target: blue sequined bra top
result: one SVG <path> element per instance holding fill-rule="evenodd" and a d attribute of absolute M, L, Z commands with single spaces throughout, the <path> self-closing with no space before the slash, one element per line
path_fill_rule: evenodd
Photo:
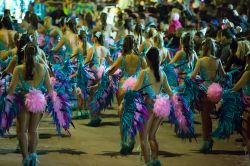
<path fill-rule="evenodd" d="M 185 71 L 187 74 L 192 72 L 194 64 L 193 66 L 193 61 L 190 67 L 190 64 L 186 58 L 185 56 L 185 52 L 184 51 L 180 54 L 182 54 L 181 57 L 181 59 L 175 63 L 177 64 L 175 65 L 180 66 L 177 68 L 181 71 Z"/>
<path fill-rule="evenodd" d="M 20 82 L 17 87 L 16 91 L 20 91 L 19 92 L 21 91 L 23 93 L 27 93 L 30 91 L 28 90 L 35 89 L 40 90 L 44 90 L 44 84 L 46 73 L 46 69 L 44 66 L 43 70 L 43 74 L 42 78 L 40 82 L 37 86 L 32 86 L 31 84 L 24 80 L 24 78 L 21 70 L 20 69 L 19 67 L 18 69 L 18 73 Z"/>
<path fill-rule="evenodd" d="M 124 78 L 127 78 L 132 76 L 132 77 L 136 76 L 134 77 L 138 77 L 138 75 L 139 75 L 142 63 L 142 61 L 140 58 L 139 61 L 138 66 L 135 72 L 136 73 L 131 74 L 127 73 L 125 67 L 125 62 L 126 64 L 125 60 L 125 56 L 122 57 L 121 70 Z"/>

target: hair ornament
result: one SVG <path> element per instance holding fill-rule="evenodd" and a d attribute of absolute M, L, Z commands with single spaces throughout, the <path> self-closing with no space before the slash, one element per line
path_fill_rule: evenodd
<path fill-rule="evenodd" d="M 95 33 L 95 35 L 97 38 L 101 38 L 100 37 L 102 33 L 98 31 L 98 32 Z"/>

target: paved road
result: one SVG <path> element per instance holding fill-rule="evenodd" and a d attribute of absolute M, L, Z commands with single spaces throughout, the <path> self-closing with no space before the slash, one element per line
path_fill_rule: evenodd
<path fill-rule="evenodd" d="M 39 166 L 110 166 L 143 166 L 143 163 L 140 158 L 139 148 L 135 149 L 133 154 L 128 156 L 120 156 L 119 151 L 119 129 L 118 124 L 119 120 L 116 115 L 116 111 L 112 110 L 109 110 L 104 113 L 103 117 L 104 117 L 102 126 L 98 128 L 91 128 L 86 126 L 88 120 L 75 120 L 76 129 L 71 129 L 72 136 L 70 137 L 65 136 L 61 137 L 57 136 L 50 118 L 46 117 L 42 120 L 39 130 L 40 134 L 40 139 L 38 147 L 39 160 L 40 160 Z M 197 114 L 196 130 L 198 135 L 197 139 L 198 143 L 194 141 L 190 143 L 182 140 L 176 137 L 170 125 L 166 123 L 163 124 L 160 129 L 157 136 L 160 144 L 160 158 L 163 166 L 246 166 L 248 162 L 247 156 L 246 158 L 240 141 L 236 141 L 241 137 L 238 135 L 233 135 L 230 140 L 221 141 L 217 140 L 215 141 L 213 154 L 200 154 L 197 150 L 202 145 L 201 132 L 201 126 L 199 118 Z M 15 153 L 15 149 L 17 142 L 15 136 L 14 138 L 15 132 L 14 128 L 10 132 L 11 134 L 6 138 L 0 138 L 0 166 L 16 166 L 21 165 L 21 154 Z M 138 140 L 136 145 L 138 148 Z"/>

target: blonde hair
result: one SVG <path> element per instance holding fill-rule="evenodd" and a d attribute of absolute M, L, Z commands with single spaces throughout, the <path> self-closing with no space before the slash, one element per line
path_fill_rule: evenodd
<path fill-rule="evenodd" d="M 238 45 L 236 53 L 236 56 L 241 59 L 244 59 L 247 54 L 249 53 L 250 49 L 250 42 L 246 40 L 242 41 L 240 41 L 239 40 Z"/>
<path fill-rule="evenodd" d="M 162 49 L 164 47 L 164 43 L 163 36 L 162 34 L 157 34 L 154 38 L 154 43 L 157 48 Z"/>

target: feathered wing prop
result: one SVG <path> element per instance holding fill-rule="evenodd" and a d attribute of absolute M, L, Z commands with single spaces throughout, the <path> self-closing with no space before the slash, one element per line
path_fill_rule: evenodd
<path fill-rule="evenodd" d="M 0 92 L 1 90 L 0 97 L 0 134 L 2 135 L 7 132 L 8 132 L 10 128 L 12 125 L 13 120 L 15 119 L 19 110 L 18 103 L 19 105 L 19 102 L 16 96 L 12 95 L 7 95 L 7 91 L 6 90 L 7 84 L 9 77 L 7 76 L 8 77 L 4 80 L 1 80 L 0 87 Z"/>
<path fill-rule="evenodd" d="M 93 100 L 90 102 L 89 107 L 91 111 L 91 115 L 94 116 L 99 115 L 101 111 L 105 109 L 112 104 L 113 96 L 117 91 L 117 83 L 115 81 L 115 77 L 111 76 L 109 76 L 104 72 L 102 77 L 100 81 L 100 84 L 97 90 L 94 95 Z"/>
<path fill-rule="evenodd" d="M 184 138 L 189 138 L 190 142 L 192 138 L 195 138 L 194 123 L 194 117 L 193 112 L 190 108 L 188 101 L 182 96 L 178 94 L 174 94 L 171 98 L 172 105 L 173 109 L 173 112 L 170 112 L 170 117 L 169 115 L 170 122 L 174 122 L 176 128 L 176 132 L 179 137 Z"/>
<path fill-rule="evenodd" d="M 144 124 L 148 118 L 148 111 L 145 104 L 144 98 L 141 94 L 140 91 L 135 91 L 129 90 L 125 93 L 124 100 L 124 104 L 123 102 L 124 109 L 121 120 L 121 125 L 123 136 L 123 143 L 127 143 L 129 135 L 131 139 L 135 139 L 134 138 L 137 132 L 142 130 L 144 126 Z"/>
<path fill-rule="evenodd" d="M 232 134 L 237 130 L 241 127 L 243 109 L 244 105 L 243 104 L 243 100 L 241 96 L 238 92 L 236 92 L 229 90 L 225 90 L 222 96 L 222 106 L 220 110 L 218 126 L 212 134 L 212 136 L 218 138 L 222 139 L 229 138 L 231 134 Z"/>
<path fill-rule="evenodd" d="M 94 78 L 89 72 L 90 69 L 87 68 L 87 65 L 83 65 L 82 62 L 80 65 L 79 63 L 77 78 L 77 85 L 80 89 L 81 91 L 81 95 L 85 101 L 88 97 L 89 93 L 88 85 L 92 84 L 91 83 L 91 80 L 94 80 Z"/>
<path fill-rule="evenodd" d="M 60 93 L 58 94 L 54 91 L 52 91 L 48 96 L 48 111 L 51 115 L 56 126 L 56 129 L 59 134 L 61 133 L 61 128 L 65 128 L 64 129 L 70 136 L 69 128 L 71 123 L 71 117 L 70 106 L 65 97 Z"/>

